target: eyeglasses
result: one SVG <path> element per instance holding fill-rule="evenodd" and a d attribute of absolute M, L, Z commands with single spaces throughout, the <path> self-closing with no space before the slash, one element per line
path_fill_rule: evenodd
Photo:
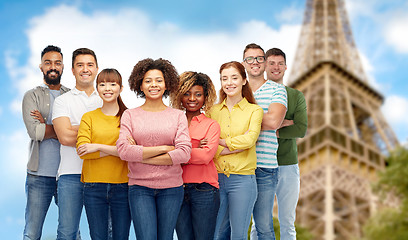
<path fill-rule="evenodd" d="M 262 63 L 265 62 L 265 56 L 259 56 L 255 57 L 248 57 L 243 60 L 248 64 L 251 64 L 255 62 L 255 59 L 258 63 Z"/>

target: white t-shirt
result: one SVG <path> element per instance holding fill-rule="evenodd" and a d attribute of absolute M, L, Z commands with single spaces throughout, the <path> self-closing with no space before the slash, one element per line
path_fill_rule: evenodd
<path fill-rule="evenodd" d="M 83 91 L 82 92 L 75 88 L 66 93 L 56 98 L 54 102 L 52 120 L 53 120 L 59 117 L 68 117 L 70 120 L 72 126 L 80 125 L 81 119 L 83 114 L 101 107 L 103 102 L 96 91 L 95 91 L 89 96 Z M 77 154 L 75 147 L 67 146 L 61 144 L 60 153 L 61 159 L 58 171 L 57 177 L 67 174 L 81 174 L 82 170 L 82 165 L 83 161 Z"/>

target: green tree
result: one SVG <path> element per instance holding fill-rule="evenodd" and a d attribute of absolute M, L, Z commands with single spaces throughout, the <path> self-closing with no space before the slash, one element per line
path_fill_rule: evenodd
<path fill-rule="evenodd" d="M 379 174 L 379 180 L 373 189 L 378 193 L 382 200 L 384 200 L 387 194 L 391 193 L 398 197 L 401 202 L 399 208 L 386 208 L 379 211 L 368 220 L 363 229 L 364 235 L 364 239 L 375 240 L 384 240 L 382 239 L 393 240 L 408 239 L 408 149 L 401 147 L 392 152 L 387 159 L 388 165 L 384 171 Z"/>

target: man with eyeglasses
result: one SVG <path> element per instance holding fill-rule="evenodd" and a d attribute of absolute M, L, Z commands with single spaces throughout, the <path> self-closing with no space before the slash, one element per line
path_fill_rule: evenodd
<path fill-rule="evenodd" d="M 257 183 L 258 193 L 253 212 L 253 218 L 255 227 L 251 232 L 251 239 L 275 239 L 272 213 L 275 194 L 278 182 L 278 178 L 279 174 L 277 158 L 278 140 L 276 135 L 276 131 L 282 124 L 287 108 L 287 100 L 285 87 L 282 85 L 269 80 L 265 80 L 264 75 L 266 64 L 264 50 L 257 44 L 252 43 L 246 46 L 243 56 L 243 64 L 247 72 L 250 86 L 253 92 L 258 105 L 262 107 L 264 111 L 264 115 L 262 123 L 262 129 L 256 145 L 257 163 L 257 167 L 255 171 Z"/>

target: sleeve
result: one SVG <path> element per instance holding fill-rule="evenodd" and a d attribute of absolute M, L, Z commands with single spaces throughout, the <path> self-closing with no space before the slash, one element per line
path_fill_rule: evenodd
<path fill-rule="evenodd" d="M 141 162 L 143 159 L 143 146 L 139 145 L 131 145 L 127 139 L 128 136 L 132 136 L 134 139 L 134 135 L 132 127 L 131 114 L 128 108 L 123 114 L 121 118 L 121 122 L 120 131 L 119 137 L 116 143 L 117 148 L 120 159 L 131 162 Z"/>
<path fill-rule="evenodd" d="M 82 145 L 88 143 L 92 143 L 92 132 L 93 130 L 92 117 L 90 112 L 84 114 L 81 120 L 80 126 L 78 130 L 77 141 L 76 146 L 77 148 Z M 96 152 L 91 153 L 81 156 L 82 159 L 96 159 L 100 158 L 100 151 L 96 151 Z"/>
<path fill-rule="evenodd" d="M 207 145 L 202 148 L 192 148 L 191 153 L 191 158 L 189 162 L 191 164 L 207 164 L 213 160 L 214 156 L 217 152 L 220 134 L 220 125 L 215 121 L 213 121 L 209 127 L 205 136 L 208 140 Z"/>
<path fill-rule="evenodd" d="M 294 124 L 290 126 L 284 127 L 280 129 L 279 130 L 279 138 L 286 139 L 302 138 L 306 135 L 308 121 L 307 116 L 307 110 L 305 98 L 302 92 L 298 91 L 297 92 L 296 103 L 296 107 L 294 113 L 293 122 Z"/>
<path fill-rule="evenodd" d="M 35 119 L 30 115 L 31 111 L 36 109 L 39 110 L 38 104 L 33 91 L 29 91 L 24 95 L 22 105 L 22 112 L 23 120 L 27 130 L 27 132 L 30 138 L 35 141 L 42 141 L 44 138 L 45 133 L 46 125 L 45 123 L 40 123 L 40 121 L 36 119 Z"/>
<path fill-rule="evenodd" d="M 178 119 L 176 135 L 174 141 L 175 145 L 175 149 L 167 153 L 170 155 L 170 156 L 174 165 L 188 162 L 190 158 L 191 152 L 191 146 L 192 148 L 191 140 L 189 135 L 187 118 L 186 117 L 183 112 L 180 111 Z"/>
<path fill-rule="evenodd" d="M 61 95 L 55 99 L 53 106 L 52 119 L 53 120 L 59 117 L 68 117 L 70 116 L 68 107 L 67 106 L 68 103 L 65 103 L 63 96 L 65 95 Z"/>
<path fill-rule="evenodd" d="M 249 130 L 248 133 L 241 135 L 233 137 L 227 137 L 226 140 L 226 144 L 231 152 L 232 151 L 239 149 L 248 149 L 255 145 L 257 140 L 260 133 L 263 115 L 263 110 L 261 107 L 257 106 L 257 107 L 252 113 L 250 116 L 250 122 L 248 130 Z"/>
<path fill-rule="evenodd" d="M 286 89 L 283 84 L 278 84 L 278 86 L 274 92 L 273 90 L 273 94 L 271 103 L 279 103 L 283 105 L 287 108 L 287 93 Z"/>

